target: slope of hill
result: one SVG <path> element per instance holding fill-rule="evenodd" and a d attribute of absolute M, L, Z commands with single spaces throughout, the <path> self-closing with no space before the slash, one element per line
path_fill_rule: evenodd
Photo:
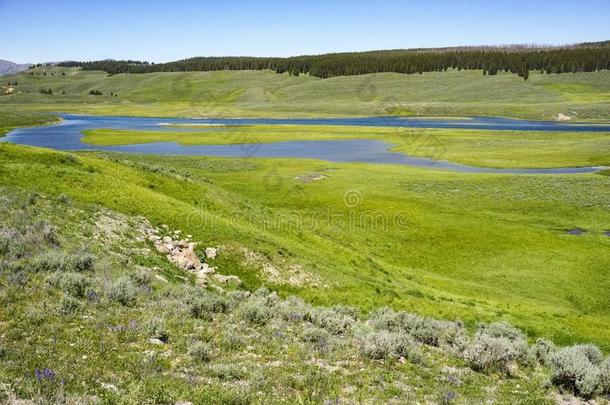
<path fill-rule="evenodd" d="M 490 115 L 553 120 L 562 114 L 575 120 L 594 119 L 607 119 L 610 115 L 610 71 L 567 74 L 546 74 L 532 73 L 527 83 L 513 74 L 499 73 L 494 76 L 483 76 L 480 71 L 459 71 L 433 72 L 416 75 L 389 73 L 337 77 L 324 80 L 306 75 L 294 76 L 267 71 L 180 72 L 110 75 L 100 71 L 84 71 L 77 68 L 41 67 L 4 78 L 8 82 L 17 81 L 13 94 L 0 98 L 0 107 L 10 111 L 15 109 L 45 111 L 88 112 L 98 114 L 199 117 L 204 116 L 285 116 L 410 115 Z"/>
<path fill-rule="evenodd" d="M 8 75 L 18 73 L 27 69 L 32 65 L 30 64 L 19 64 L 5 60 L 0 59 L 0 76 L 4 75 Z"/>
<path fill-rule="evenodd" d="M 199 195 L 201 207 L 221 206 L 225 197 L 209 178 L 245 163 L 216 159 L 188 159 L 199 168 L 191 176 L 174 170 L 170 159 L 155 165 L 130 163 L 119 155 L 72 154 L 0 144 L 0 336 L 0 402 L 15 403 L 24 399 L 44 404 L 155 403 L 353 403 L 523 403 L 579 403 L 572 394 L 606 403 L 604 396 L 610 394 L 610 360 L 594 345 L 578 345 L 562 348 L 545 339 L 534 340 L 504 321 L 466 326 L 459 321 L 434 319 L 376 306 L 367 313 L 345 305 L 314 306 L 298 298 L 272 292 L 255 281 L 252 263 L 268 257 L 248 249 L 248 269 L 240 271 L 229 245 L 223 245 L 218 252 L 207 252 L 217 236 L 208 232 L 186 233 L 199 228 L 193 218 L 183 221 L 183 230 L 172 225 L 184 217 L 161 222 L 156 208 L 173 206 L 181 215 L 192 202 L 189 195 L 192 187 L 207 187 L 207 193 Z M 217 270 L 205 269 L 210 278 L 198 283 L 200 275 L 166 259 L 165 244 L 189 246 L 198 241 L 193 252 Z M 108 205 L 130 209 L 132 216 L 109 209 Z M 478 299 L 468 308 L 472 313 L 482 310 Z M 237 278 L 216 277 L 219 272 L 241 276 L 243 283 Z M 151 222 L 139 215 L 148 211 L 156 220 Z M 251 229 L 259 239 L 266 229 Z M 234 221 L 235 231 L 249 232 Z M 434 300 L 435 307 L 450 301 Z"/>

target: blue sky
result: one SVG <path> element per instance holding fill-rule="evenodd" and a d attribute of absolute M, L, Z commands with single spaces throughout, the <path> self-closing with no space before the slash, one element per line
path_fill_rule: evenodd
<path fill-rule="evenodd" d="M 346 51 L 463 45 L 522 43 L 557 44 L 610 39 L 610 0 L 572 1 L 505 0 L 465 1 L 395 1 L 391 0 L 359 1 L 314 0 L 304 1 L 279 1 L 261 0 L 252 2 L 233 0 L 216 1 L 114 0 L 53 0 L 0 0 L 0 58 L 23 63 L 66 60 L 94 60 L 108 58 L 120 59 L 127 58 L 160 62 L 195 56 L 244 55 L 267 56 L 283 56 Z"/>

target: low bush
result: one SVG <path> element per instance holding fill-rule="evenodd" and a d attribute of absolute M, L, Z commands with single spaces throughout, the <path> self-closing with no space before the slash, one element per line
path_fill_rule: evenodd
<path fill-rule="evenodd" d="M 131 278 L 137 286 L 144 288 L 149 288 L 151 283 L 152 279 L 150 271 L 144 268 L 137 268 L 136 271 L 130 274 Z"/>
<path fill-rule="evenodd" d="M 576 394 L 588 398 L 601 393 L 609 391 L 608 381 L 610 380 L 609 360 L 604 361 L 600 351 L 596 346 L 590 345 L 576 345 L 569 347 L 561 348 L 551 355 L 550 362 L 552 373 L 551 379 L 554 384 L 565 389 L 570 390 Z"/>
<path fill-rule="evenodd" d="M 166 327 L 165 320 L 156 317 L 149 320 L 146 326 L 147 331 L 150 338 L 157 339 L 165 343 L 169 341 L 169 333 Z"/>
<path fill-rule="evenodd" d="M 72 296 L 80 298 L 80 297 L 84 297 L 87 291 L 91 284 L 90 280 L 85 276 L 79 273 L 74 273 L 70 272 L 68 273 L 62 273 L 57 276 L 56 284 L 66 293 Z"/>
<path fill-rule="evenodd" d="M 73 270 L 78 272 L 82 272 L 87 271 L 92 269 L 95 262 L 96 257 L 94 255 L 87 252 L 80 252 L 70 256 L 71 265 Z"/>
<path fill-rule="evenodd" d="M 416 340 L 427 345 L 436 346 L 444 345 L 461 350 L 465 348 L 467 337 L 464 327 L 460 322 L 441 321 L 404 312 L 396 312 L 388 308 L 382 308 L 371 315 L 370 320 L 375 329 L 396 332 L 406 333 L 412 336 Z"/>
<path fill-rule="evenodd" d="M 71 271 L 70 262 L 70 256 L 64 252 L 52 250 L 44 253 L 37 256 L 32 260 L 30 264 L 31 270 L 36 272 L 49 271 Z"/>
<path fill-rule="evenodd" d="M 221 341 L 224 348 L 231 350 L 236 350 L 241 349 L 246 346 L 246 341 L 244 337 L 239 333 L 237 328 L 233 327 L 229 327 L 223 332 Z"/>
<path fill-rule="evenodd" d="M 25 234 L 24 238 L 27 243 L 31 245 L 38 246 L 46 244 L 51 245 L 58 245 L 57 233 L 57 229 L 54 225 L 47 221 L 42 220 L 30 225 L 26 226 L 25 230 Z"/>
<path fill-rule="evenodd" d="M 316 325 L 326 330 L 334 335 L 340 335 L 349 331 L 356 321 L 356 318 L 351 314 L 344 311 L 340 308 L 335 307 L 333 308 L 316 308 L 311 311 L 311 321 Z"/>
<path fill-rule="evenodd" d="M 302 335 L 302 340 L 306 342 L 313 343 L 318 349 L 325 350 L 329 349 L 331 345 L 332 336 L 329 332 L 324 329 L 314 326 L 304 328 Z"/>
<path fill-rule="evenodd" d="M 231 364 L 215 364 L 209 367 L 209 371 L 212 376 L 224 381 L 237 380 L 241 380 L 247 378 L 247 372 L 241 368 L 235 365 Z"/>
<path fill-rule="evenodd" d="M 29 276 L 27 272 L 21 269 L 17 268 L 13 268 L 9 274 L 7 280 L 12 286 L 23 287 L 27 284 L 29 280 Z"/>
<path fill-rule="evenodd" d="M 538 338 L 535 343 L 530 349 L 532 357 L 542 365 L 549 365 L 551 357 L 556 351 L 557 349 L 553 342 L 545 339 Z"/>
<path fill-rule="evenodd" d="M 607 357 L 602 363 L 599 367 L 600 371 L 600 389 L 603 394 L 610 395 L 610 357 Z"/>
<path fill-rule="evenodd" d="M 59 312 L 65 315 L 71 314 L 77 311 L 80 307 L 80 302 L 76 299 L 70 296 L 66 295 L 60 300 L 59 307 Z"/>
<path fill-rule="evenodd" d="M 464 357 L 471 368 L 477 371 L 487 372 L 498 371 L 508 373 L 510 364 L 519 360 L 522 355 L 522 348 L 517 344 L 506 337 L 495 337 L 480 332 L 476 334 L 473 342 L 468 346 L 464 352 Z"/>
<path fill-rule="evenodd" d="M 9 256 L 13 247 L 15 243 L 16 236 L 14 232 L 8 231 L 10 230 L 0 229 L 0 256 Z"/>
<path fill-rule="evenodd" d="M 238 313 L 241 318 L 251 323 L 258 325 L 263 325 L 267 323 L 273 316 L 273 309 L 266 305 L 268 304 L 264 298 L 262 299 L 251 299 L 242 303 L 239 307 Z"/>
<path fill-rule="evenodd" d="M 276 310 L 278 314 L 283 320 L 291 322 L 299 322 L 305 320 L 311 319 L 310 316 L 311 308 L 302 299 L 292 296 L 276 305 Z"/>
<path fill-rule="evenodd" d="M 360 353 L 367 357 L 374 359 L 384 359 L 392 357 L 402 357 L 416 363 L 421 360 L 421 354 L 416 342 L 409 335 L 402 333 L 396 333 L 383 330 L 381 331 L 369 331 L 357 337 Z"/>
<path fill-rule="evenodd" d="M 83 272 L 91 269 L 95 261 L 95 256 L 85 252 L 83 252 L 76 254 L 68 254 L 60 251 L 52 250 L 35 257 L 30 264 L 32 270 L 36 272 L 46 271 Z"/>
<path fill-rule="evenodd" d="M 190 312 L 193 317 L 200 319 L 207 320 L 211 319 L 214 314 L 225 312 L 228 308 L 229 304 L 225 297 L 207 293 L 206 293 L 193 299 L 190 305 Z"/>
<path fill-rule="evenodd" d="M 135 304 L 137 297 L 137 289 L 129 278 L 123 277 L 115 281 L 110 282 L 106 287 L 106 296 L 111 302 L 115 302 L 120 304 L 124 306 L 132 306 Z"/>
<path fill-rule="evenodd" d="M 212 357 L 212 350 L 209 344 L 200 342 L 196 342 L 191 345 L 188 350 L 188 354 L 194 359 L 201 362 L 209 362 Z"/>

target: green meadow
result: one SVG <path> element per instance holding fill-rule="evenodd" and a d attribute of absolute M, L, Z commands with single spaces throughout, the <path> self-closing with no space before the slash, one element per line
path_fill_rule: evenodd
<path fill-rule="evenodd" d="M 610 260 L 610 239 L 602 233 L 610 228 L 610 192 L 607 175 L 552 176 L 469 175 L 430 171 L 393 165 L 339 164 L 317 161 L 277 159 L 216 159 L 201 157 L 173 157 L 94 153 L 80 153 L 75 161 L 64 153 L 0 144 L 0 184 L 46 195 L 66 195 L 81 202 L 97 204 L 131 215 L 144 215 L 157 225 L 168 224 L 212 245 L 225 246 L 222 265 L 224 272 L 240 276 L 251 289 L 265 284 L 285 294 L 296 294 L 316 304 L 349 304 L 368 311 L 385 305 L 446 319 L 460 318 L 469 324 L 500 319 L 510 320 L 533 337 L 544 336 L 561 343 L 584 341 L 596 342 L 606 349 L 610 348 L 607 264 Z M 243 261 L 246 250 L 258 253 L 268 265 Z M 583 235 L 569 235 L 566 231 L 577 227 L 587 230 Z"/>
<path fill-rule="evenodd" d="M 604 133 L 587 133 L 515 131 L 451 130 L 342 126 L 251 125 L 253 126 L 240 126 L 210 127 L 204 130 L 189 132 L 116 130 L 112 129 L 86 130 L 82 142 L 95 145 L 111 146 L 160 142 L 174 142 L 184 145 L 211 144 L 248 144 L 287 141 L 312 140 L 372 139 L 382 140 L 392 145 L 392 151 L 405 153 L 412 156 L 429 157 L 475 166 L 502 168 L 541 168 L 610 165 L 610 137 Z"/>

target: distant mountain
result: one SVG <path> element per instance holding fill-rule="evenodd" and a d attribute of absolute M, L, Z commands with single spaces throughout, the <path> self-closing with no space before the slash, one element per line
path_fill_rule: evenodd
<path fill-rule="evenodd" d="M 4 75 L 17 73 L 27 69 L 32 65 L 30 64 L 19 64 L 9 61 L 0 59 L 0 76 Z"/>

